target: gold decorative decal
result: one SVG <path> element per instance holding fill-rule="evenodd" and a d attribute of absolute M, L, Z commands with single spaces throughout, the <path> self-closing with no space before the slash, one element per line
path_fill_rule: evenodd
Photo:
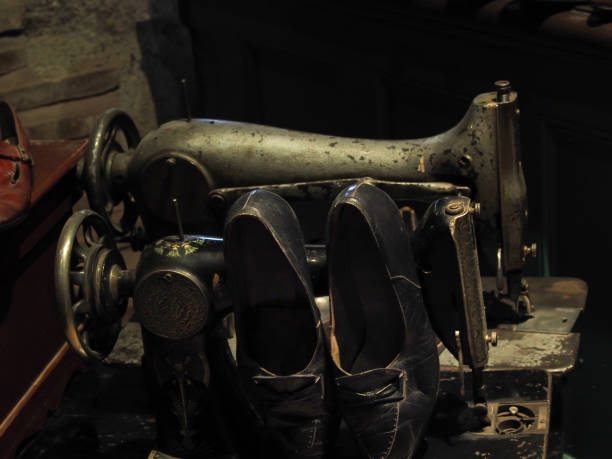
<path fill-rule="evenodd" d="M 183 240 L 173 236 L 171 237 L 162 239 L 155 242 L 153 246 L 155 252 L 162 256 L 173 257 L 185 256 L 194 253 L 210 242 L 205 239 L 197 236 L 187 237 Z"/>

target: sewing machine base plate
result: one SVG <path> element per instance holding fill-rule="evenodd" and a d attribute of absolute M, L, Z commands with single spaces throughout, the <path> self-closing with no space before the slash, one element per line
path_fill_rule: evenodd
<path fill-rule="evenodd" d="M 560 394 L 563 388 L 563 379 L 554 377 L 545 371 L 531 370 L 509 370 L 505 371 L 485 371 L 484 382 L 487 388 L 488 404 L 488 414 L 491 424 L 478 432 L 469 432 L 453 436 L 429 435 L 426 441 L 426 449 L 422 458 L 469 457 L 522 458 L 526 457 L 541 458 L 554 458 L 563 456 L 561 407 L 562 403 Z M 440 397 L 450 394 L 459 394 L 460 386 L 458 372 L 445 370 L 441 375 Z M 468 372 L 465 376 L 466 389 L 471 387 L 471 376 Z"/>

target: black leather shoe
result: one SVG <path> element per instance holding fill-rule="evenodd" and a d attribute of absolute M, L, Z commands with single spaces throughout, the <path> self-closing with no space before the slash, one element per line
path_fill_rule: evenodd
<path fill-rule="evenodd" d="M 295 214 L 287 202 L 276 194 L 262 190 L 255 190 L 239 198 L 230 209 L 225 224 L 225 257 L 234 306 L 237 342 L 237 363 L 246 394 L 260 422 L 262 443 L 258 452 L 261 457 L 322 457 L 328 447 L 332 418 L 326 378 L 326 352 L 322 327 L 314 299 L 306 258 L 303 237 Z"/>
<path fill-rule="evenodd" d="M 328 222 L 328 256 L 331 318 L 330 343 L 338 402 L 344 419 L 356 438 L 363 455 L 372 458 L 402 458 L 411 457 L 419 443 L 433 409 L 439 385 L 439 362 L 433 333 L 424 305 L 410 242 L 397 206 L 387 194 L 365 181 L 344 189 L 331 206 Z"/>

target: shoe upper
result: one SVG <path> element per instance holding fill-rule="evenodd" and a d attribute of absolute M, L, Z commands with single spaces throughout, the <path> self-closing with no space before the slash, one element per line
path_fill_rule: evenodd
<path fill-rule="evenodd" d="M 398 209 L 392 199 L 381 190 L 364 181 L 342 191 L 331 207 L 328 222 L 328 258 L 331 323 L 329 341 L 334 367 L 336 390 L 343 417 L 355 436 L 364 455 L 377 458 L 396 457 L 411 457 L 420 440 L 435 403 L 439 380 L 439 364 L 434 335 L 425 310 L 410 241 Z"/>
<path fill-rule="evenodd" d="M 262 190 L 255 190 L 239 198 L 231 208 L 227 216 L 224 235 L 226 264 L 233 297 L 236 324 L 237 346 L 237 363 L 248 399 L 264 430 L 264 455 L 290 457 L 321 457 L 328 447 L 331 416 L 329 382 L 326 377 L 326 352 L 321 322 L 315 303 L 307 265 L 303 239 L 297 218 L 288 203 L 276 194 Z"/>
<path fill-rule="evenodd" d="M 7 103 L 0 101 L 0 227 L 5 228 L 19 222 L 29 208 L 32 184 L 32 176 L 31 172 L 32 160 L 29 153 L 30 145 L 27 135 L 21 125 L 13 108 Z"/>

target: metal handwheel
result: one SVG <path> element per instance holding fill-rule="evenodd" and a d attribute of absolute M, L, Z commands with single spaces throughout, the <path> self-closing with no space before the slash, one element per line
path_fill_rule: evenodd
<path fill-rule="evenodd" d="M 126 308 L 127 298 L 120 296 L 120 273 L 125 270 L 125 263 L 114 242 L 111 230 L 105 220 L 98 214 L 90 210 L 83 210 L 74 214 L 66 223 L 59 238 L 56 256 L 55 273 L 56 298 L 60 316 L 66 337 L 69 343 L 80 356 L 86 359 L 102 360 L 109 354 L 117 340 L 121 325 L 121 320 Z"/>
<path fill-rule="evenodd" d="M 136 206 L 130 193 L 126 190 L 125 177 L 113 175 L 112 165 L 128 161 L 130 157 L 130 150 L 134 149 L 140 141 L 140 136 L 134 122 L 128 114 L 118 109 L 109 109 L 100 116 L 94 129 L 91 134 L 80 177 L 86 191 L 92 209 L 99 213 L 102 217 L 108 221 L 115 235 L 124 235 L 133 229 L 137 216 Z M 119 220 L 112 220 L 114 209 L 123 202 L 123 213 Z M 117 138 L 119 131 L 123 132 L 127 145 L 127 150 L 124 150 Z"/>

